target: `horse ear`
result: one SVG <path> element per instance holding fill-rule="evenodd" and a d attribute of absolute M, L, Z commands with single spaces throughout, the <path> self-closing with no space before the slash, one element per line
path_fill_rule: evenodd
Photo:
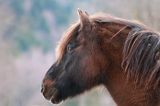
<path fill-rule="evenodd" d="M 81 29 L 87 27 L 89 27 L 87 26 L 91 23 L 90 22 L 89 16 L 87 12 L 84 12 L 79 9 L 78 8 L 78 13 L 80 20 L 80 27 Z"/>

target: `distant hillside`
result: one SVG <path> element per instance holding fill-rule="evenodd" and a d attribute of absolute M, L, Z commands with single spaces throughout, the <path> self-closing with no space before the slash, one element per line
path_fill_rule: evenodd
<path fill-rule="evenodd" d="M 8 15 L 10 18 L 10 15 L 14 15 L 13 21 L 9 24 L 7 25 L 5 30 L 3 32 L 3 37 L 7 39 L 13 44 L 16 49 L 22 52 L 22 51 L 26 51 L 35 46 L 38 47 L 42 48 L 44 51 L 48 51 L 54 44 L 57 40 L 58 39 L 57 35 L 63 27 L 67 25 L 72 14 L 72 12 L 73 6 L 75 2 L 74 1 L 70 2 L 66 2 L 63 0 L 58 1 L 60 2 L 53 0 L 8 0 L 0 2 L 0 6 L 6 5 L 5 6 L 5 8 L 9 9 L 12 14 L 10 12 Z M 0 12 L 5 12 L 1 8 Z"/>

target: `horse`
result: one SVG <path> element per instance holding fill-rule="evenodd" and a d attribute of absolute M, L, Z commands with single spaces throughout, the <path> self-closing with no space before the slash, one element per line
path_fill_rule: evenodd
<path fill-rule="evenodd" d="M 41 91 L 46 99 L 51 101 L 53 104 L 57 104 L 67 99 L 68 98 L 72 98 L 102 84 L 108 90 L 116 104 L 119 106 L 160 106 L 160 34 L 157 32 L 138 22 L 119 18 L 111 15 L 99 14 L 94 15 L 90 15 L 84 11 L 78 10 L 79 20 L 74 24 L 67 30 L 57 46 L 56 53 L 56 60 L 55 62 L 46 73 L 43 79 L 42 84 L 42 89 Z"/>

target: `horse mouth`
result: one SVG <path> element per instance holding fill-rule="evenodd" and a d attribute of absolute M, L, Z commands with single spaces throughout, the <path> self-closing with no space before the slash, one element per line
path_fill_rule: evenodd
<path fill-rule="evenodd" d="M 54 104 L 59 104 L 62 100 L 60 96 L 60 94 L 58 90 L 59 89 L 54 88 L 50 88 L 48 91 L 44 91 L 46 90 L 42 91 L 42 92 L 44 96 L 47 100 L 49 100 Z"/>

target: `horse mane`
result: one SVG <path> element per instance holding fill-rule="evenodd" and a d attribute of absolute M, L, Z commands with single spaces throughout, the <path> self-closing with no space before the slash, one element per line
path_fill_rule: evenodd
<path fill-rule="evenodd" d="M 158 85 L 160 81 L 160 34 L 149 30 L 134 29 L 129 33 L 124 45 L 123 54 L 124 57 L 123 58 L 122 66 L 127 74 L 128 78 L 132 77 L 133 78 L 135 79 L 135 82 L 141 84 L 139 85 L 145 84 L 146 87 L 150 86 L 148 85 L 153 85 L 154 87 L 158 86 Z"/>
<path fill-rule="evenodd" d="M 111 22 L 116 23 L 123 24 L 130 27 L 132 29 L 131 30 L 128 35 L 124 44 L 123 53 L 122 67 L 126 74 L 129 80 L 132 77 L 135 81 L 135 83 L 139 83 L 140 85 L 145 84 L 146 87 L 148 87 L 148 85 L 153 85 L 154 87 L 158 86 L 158 85 L 160 81 L 160 34 L 155 32 L 148 28 L 144 25 L 133 21 L 129 21 L 124 19 L 114 17 L 110 15 L 99 14 L 97 15 L 98 14 L 90 16 L 90 18 L 91 22 L 95 22 L 106 23 Z M 67 30 L 67 31 L 60 41 L 60 42 L 57 49 L 58 55 L 58 60 L 59 62 L 65 53 L 65 50 L 67 45 L 70 41 L 76 35 L 79 30 L 80 22 L 78 21 Z"/>

